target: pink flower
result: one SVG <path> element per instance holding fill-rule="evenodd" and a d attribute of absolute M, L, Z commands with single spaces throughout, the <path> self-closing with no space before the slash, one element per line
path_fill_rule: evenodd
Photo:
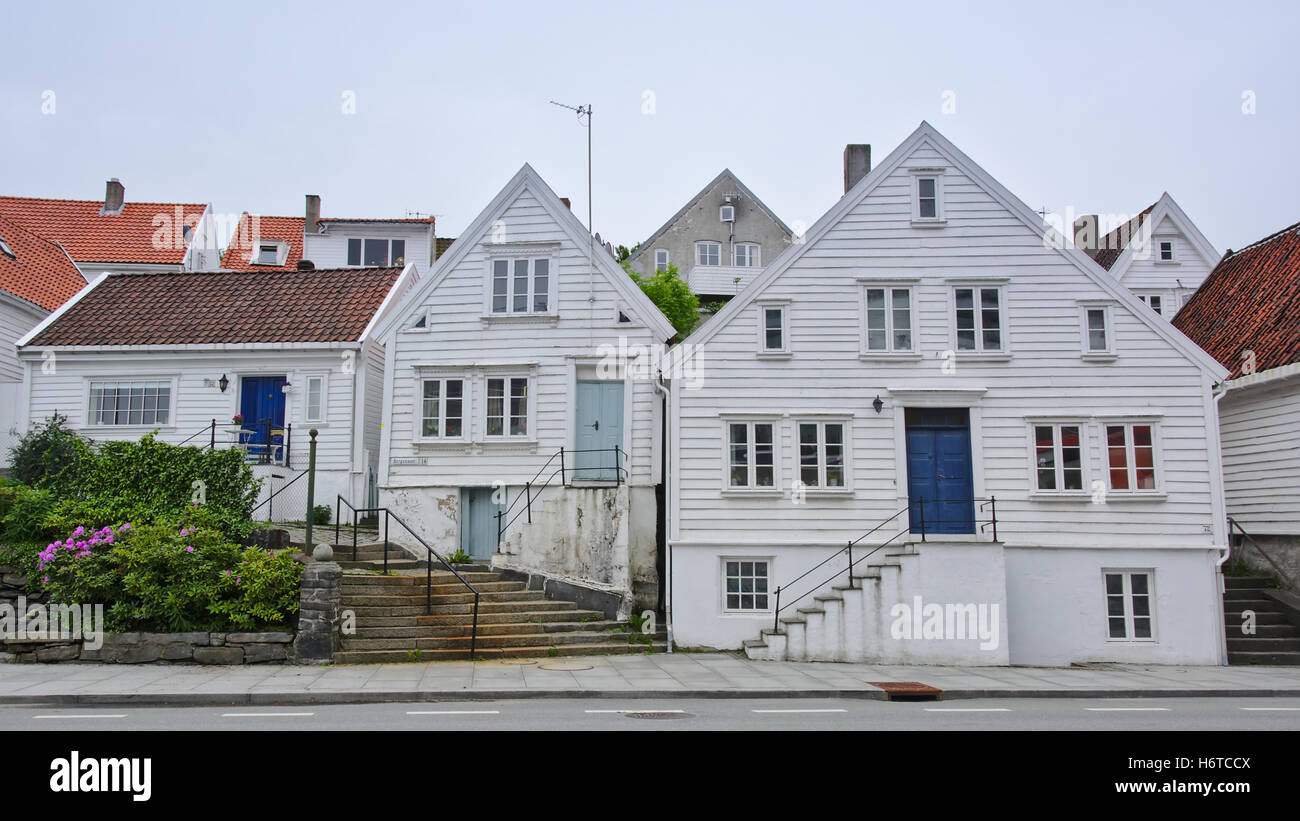
<path fill-rule="evenodd" d="M 193 546 L 188 546 L 184 549 L 189 553 L 193 553 L 194 551 L 195 550 Z"/>
<path fill-rule="evenodd" d="M 50 580 L 50 576 L 45 576 L 43 579 L 43 584 L 48 584 Z"/>

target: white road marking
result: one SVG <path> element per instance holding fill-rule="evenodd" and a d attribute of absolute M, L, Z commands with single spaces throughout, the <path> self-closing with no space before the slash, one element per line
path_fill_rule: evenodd
<path fill-rule="evenodd" d="M 1300 707 L 1243 707 L 1238 708 L 1245 711 L 1300 711 Z"/>
<path fill-rule="evenodd" d="M 616 714 L 639 713 L 683 713 L 686 711 L 679 709 L 664 709 L 642 708 L 640 709 L 595 710 L 585 710 L 584 712 L 590 714 Z"/>
<path fill-rule="evenodd" d="M 1088 711 L 1108 712 L 1115 711 L 1169 711 L 1171 708 L 1159 707 L 1093 707 L 1089 708 L 1084 708 Z"/>
<path fill-rule="evenodd" d="M 254 713 L 231 713 L 221 714 L 221 717 L 250 717 L 254 718 L 269 717 L 306 717 L 313 716 L 314 712 L 258 712 Z"/>
<path fill-rule="evenodd" d="M 448 711 L 407 711 L 406 715 L 497 715 L 501 712 L 497 710 L 452 710 Z"/>
<path fill-rule="evenodd" d="M 970 712 L 974 713 L 985 712 L 1011 712 L 1011 708 L 923 708 L 928 712 Z"/>
<path fill-rule="evenodd" d="M 750 712 L 764 714 L 792 714 L 815 713 L 846 713 L 847 709 L 755 709 Z"/>
<path fill-rule="evenodd" d="M 53 714 L 49 715 L 37 715 L 32 717 L 37 720 L 44 719 L 96 719 L 100 718 L 117 719 L 125 718 L 127 714 Z"/>

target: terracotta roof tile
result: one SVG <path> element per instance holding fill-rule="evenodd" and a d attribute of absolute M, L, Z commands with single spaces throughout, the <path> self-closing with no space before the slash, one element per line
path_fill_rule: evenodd
<path fill-rule="evenodd" d="M 1300 223 L 1296 223 L 1237 252 L 1228 252 L 1193 296 L 1174 317 L 1173 324 L 1232 372 L 1231 378 L 1239 377 L 1246 362 L 1245 351 L 1254 351 L 1254 371 L 1258 372 L 1300 361 Z"/>
<path fill-rule="evenodd" d="M 69 200 L 0 196 L 0 215 L 21 224 L 39 235 L 62 245 L 76 262 L 179 264 L 183 261 L 188 245 L 188 238 L 161 233 L 164 227 L 171 228 L 179 217 L 180 221 L 193 227 L 205 212 L 207 205 L 192 203 L 170 203 L 126 202 L 120 214 L 102 215 L 103 202 L 96 200 Z M 156 221 L 159 216 L 166 217 L 166 222 Z"/>
<path fill-rule="evenodd" d="M 0 238 L 14 255 L 0 252 L 0 288 L 17 297 L 49 311 L 57 309 L 86 285 L 86 280 L 74 264 L 57 244 L 28 230 L 19 224 L 0 216 Z"/>
<path fill-rule="evenodd" d="M 435 237 L 435 259 L 440 258 L 451 246 L 456 238 Z"/>
<path fill-rule="evenodd" d="M 222 257 L 221 266 L 224 270 L 247 271 L 296 270 L 297 264 L 302 258 L 305 218 L 254 215 L 244 212 L 241 216 L 238 224 Z M 257 265 L 249 262 L 259 240 L 273 240 L 288 243 L 289 251 L 283 266 Z"/>
<path fill-rule="evenodd" d="M 35 346 L 180 345 L 189 344 L 328 342 L 357 341 L 400 275 L 402 268 L 355 268 L 306 271 L 264 271 L 109 275 L 28 344 Z"/>

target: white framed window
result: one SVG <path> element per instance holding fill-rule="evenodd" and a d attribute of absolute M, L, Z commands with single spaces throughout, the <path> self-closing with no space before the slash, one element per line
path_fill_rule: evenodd
<path fill-rule="evenodd" d="M 1030 427 L 1033 440 L 1033 487 L 1037 492 L 1062 494 L 1074 492 L 1086 493 L 1084 441 L 1086 430 L 1084 423 L 1076 421 L 1056 423 L 1035 421 Z"/>
<path fill-rule="evenodd" d="M 408 318 L 406 330 L 411 330 L 424 331 L 429 329 L 428 320 L 428 311 L 422 311 Z"/>
<path fill-rule="evenodd" d="M 723 600 L 722 604 L 724 612 L 746 613 L 772 611 L 770 592 L 771 559 L 744 558 L 724 558 L 722 562 L 723 590 Z"/>
<path fill-rule="evenodd" d="M 912 220 L 914 225 L 943 225 L 946 221 L 943 191 L 943 169 L 937 168 L 911 168 L 912 180 Z"/>
<path fill-rule="evenodd" d="M 513 257 L 491 259 L 490 264 L 490 281 L 489 312 L 494 315 L 546 314 L 551 312 L 552 303 L 551 292 L 552 281 L 551 270 L 551 259 L 547 257 Z"/>
<path fill-rule="evenodd" d="M 1172 262 L 1176 261 L 1175 250 L 1175 242 L 1171 239 L 1161 239 L 1157 241 L 1158 261 L 1163 262 Z"/>
<path fill-rule="evenodd" d="M 403 264 L 405 239 L 348 238 L 347 266 L 351 267 L 384 267 Z"/>
<path fill-rule="evenodd" d="M 1084 302 L 1080 304 L 1081 341 L 1084 358 L 1110 358 L 1113 353 L 1113 336 L 1110 306 L 1106 304 Z"/>
<path fill-rule="evenodd" d="M 438 377 L 420 379 L 420 421 L 419 438 L 427 440 L 439 439 L 446 440 L 464 439 L 465 433 L 464 423 L 466 408 L 466 380 L 458 377 Z"/>
<path fill-rule="evenodd" d="M 777 443 L 778 426 L 774 421 L 733 420 L 726 423 L 727 448 L 726 487 L 731 490 L 777 490 L 779 486 Z"/>
<path fill-rule="evenodd" d="M 721 244 L 717 242 L 706 241 L 696 242 L 696 264 L 699 266 L 721 266 Z"/>
<path fill-rule="evenodd" d="M 1103 573 L 1103 586 L 1106 605 L 1106 627 L 1108 641 L 1155 641 L 1154 602 L 1154 570 L 1105 569 Z"/>
<path fill-rule="evenodd" d="M 847 445 L 846 440 L 847 424 L 843 421 L 798 420 L 796 424 L 797 460 L 797 476 L 802 487 L 813 489 L 841 489 L 847 487 Z"/>
<path fill-rule="evenodd" d="M 1163 303 L 1162 296 L 1158 294 L 1137 294 L 1138 298 L 1145 304 L 1158 314 L 1163 315 Z"/>
<path fill-rule="evenodd" d="M 1158 491 L 1157 450 L 1157 424 L 1148 421 L 1134 422 L 1106 421 L 1101 425 L 1106 444 L 1108 485 L 1110 491 L 1115 493 L 1150 491 Z"/>
<path fill-rule="evenodd" d="M 259 244 L 257 256 L 254 262 L 261 265 L 277 265 L 279 257 L 279 248 L 278 244 Z"/>
<path fill-rule="evenodd" d="M 656 249 L 654 253 L 655 263 L 655 270 L 661 272 L 666 271 L 670 264 L 669 257 L 669 251 L 665 249 Z"/>
<path fill-rule="evenodd" d="M 864 336 L 864 351 L 869 353 L 910 352 L 914 350 L 913 333 L 913 299 L 912 290 L 909 286 L 868 285 L 863 288 Z"/>
<path fill-rule="evenodd" d="M 955 316 L 956 348 L 957 352 L 1002 352 L 1006 349 L 1002 287 L 995 285 L 962 285 L 953 288 Z"/>
<path fill-rule="evenodd" d="M 784 303 L 757 302 L 759 342 L 759 355 L 783 355 L 789 353 L 788 305 Z"/>
<path fill-rule="evenodd" d="M 306 376 L 306 387 L 304 399 L 304 421 L 312 423 L 322 423 L 326 421 L 327 407 L 327 377 L 322 374 L 315 374 Z"/>
<path fill-rule="evenodd" d="M 761 253 L 760 246 L 755 243 L 736 243 L 733 249 L 733 256 L 732 265 L 738 267 L 761 267 Z"/>
<path fill-rule="evenodd" d="M 529 378 L 525 376 L 490 376 L 486 380 L 485 419 L 485 436 L 490 439 L 527 438 L 529 434 Z"/>
<path fill-rule="evenodd" d="M 94 381 L 89 383 L 89 393 L 88 424 L 94 426 L 112 426 L 167 425 L 171 418 L 172 381 L 168 380 L 131 380 L 127 381 Z"/>
<path fill-rule="evenodd" d="M 720 206 L 719 213 L 720 222 L 729 223 L 735 223 L 735 206 L 728 204 Z"/>

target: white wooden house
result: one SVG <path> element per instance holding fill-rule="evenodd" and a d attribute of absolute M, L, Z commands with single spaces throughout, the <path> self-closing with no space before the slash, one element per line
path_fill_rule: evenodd
<path fill-rule="evenodd" d="M 530 166 L 523 167 L 435 264 L 426 278 L 376 331 L 387 350 L 379 497 L 439 552 L 460 550 L 500 568 L 528 575 L 533 585 L 561 591 L 625 615 L 633 608 L 654 607 L 658 598 L 656 485 L 661 482 L 660 441 L 662 403 L 652 367 L 657 348 L 675 333 L 669 322 Z"/>
<path fill-rule="evenodd" d="M 251 272 L 102 274 L 17 342 L 22 371 L 23 427 L 60 413 L 81 433 L 94 440 L 137 439 L 151 431 L 169 443 L 242 448 L 264 483 L 262 499 L 306 470 L 310 429 L 318 429 L 316 501 L 334 507 L 337 494 L 356 500 L 374 499 L 383 385 L 384 349 L 372 330 L 416 280 L 414 265 L 405 268 Z M 271 504 L 257 515 L 282 520 L 303 520 L 306 507 Z M 305 499 L 305 481 L 297 482 L 294 499 Z"/>
<path fill-rule="evenodd" d="M 926 663 L 1060 665 L 1089 660 L 1221 664 L 1225 645 L 1219 563 L 1227 555 L 1212 387 L 1227 371 L 1059 235 L 1045 235 L 1041 218 L 929 125 L 924 123 L 716 316 L 682 344 L 704 364 L 698 385 L 671 385 L 668 564 L 672 638 L 680 645 L 746 649 L 752 657 Z M 853 540 L 853 580 L 845 571 Z"/>

